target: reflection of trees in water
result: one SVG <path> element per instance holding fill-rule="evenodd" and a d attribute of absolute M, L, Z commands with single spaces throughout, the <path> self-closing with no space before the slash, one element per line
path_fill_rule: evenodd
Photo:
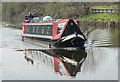
<path fill-rule="evenodd" d="M 110 32 L 110 36 L 112 44 L 113 42 L 113 47 L 117 47 L 120 46 L 120 41 L 119 43 L 120 39 L 119 37 L 120 35 L 120 31 L 119 33 L 120 30 L 116 28 L 117 29 L 113 28 L 113 30 L 111 27 Z"/>
<path fill-rule="evenodd" d="M 86 49 L 88 55 L 82 67 L 84 71 L 88 71 L 86 70 L 92 71 L 97 70 L 98 67 L 100 63 L 103 63 L 105 58 L 106 58 L 106 55 L 112 54 L 110 53 L 108 54 L 109 50 L 112 50 L 108 47 L 116 47 L 118 46 L 118 42 L 120 38 L 117 37 L 120 35 L 120 32 L 119 34 L 118 29 L 108 28 L 97 27 L 97 28 L 92 31 L 90 31 L 90 32 L 87 37 L 89 37 L 86 39 L 88 39 L 86 43 L 89 44 L 93 45 L 91 46 L 97 46 L 95 47 L 90 47 Z"/>
<path fill-rule="evenodd" d="M 85 27 L 80 27 L 81 30 L 86 37 L 87 39 L 89 34 L 90 33 L 95 30 L 95 27 L 83 26 Z"/>
<path fill-rule="evenodd" d="M 117 42 L 118 44 L 118 30 L 106 28 L 100 28 L 96 29 L 90 33 L 89 32 L 88 39 L 87 43 L 90 44 L 95 45 L 93 46 L 104 47 L 114 47 L 118 45 Z"/>
<path fill-rule="evenodd" d="M 88 71 L 92 72 L 97 70 L 97 68 L 99 68 L 100 63 L 103 63 L 105 58 L 107 54 L 107 50 L 102 48 L 97 48 L 91 47 L 86 49 L 87 53 L 87 57 L 82 67 L 82 71 L 83 70 L 85 71 L 83 72 Z"/>
<path fill-rule="evenodd" d="M 91 70 L 95 70 L 96 65 L 95 58 L 94 57 L 92 48 L 91 48 L 87 50 L 88 55 L 85 62 L 84 62 L 83 66 L 83 70 L 86 70 L 84 71 L 91 69 Z"/>

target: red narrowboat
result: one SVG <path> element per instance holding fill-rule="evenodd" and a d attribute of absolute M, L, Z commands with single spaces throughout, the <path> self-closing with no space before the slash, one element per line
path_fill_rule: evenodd
<path fill-rule="evenodd" d="M 80 31 L 79 24 L 78 20 L 68 19 L 61 20 L 51 21 L 46 21 L 39 19 L 33 19 L 31 20 L 26 20 L 23 22 L 23 26 L 22 39 L 24 39 L 24 37 L 30 37 L 39 38 L 51 41 L 52 45 L 54 45 L 56 47 L 84 47 L 84 44 L 86 39 L 83 33 Z"/>

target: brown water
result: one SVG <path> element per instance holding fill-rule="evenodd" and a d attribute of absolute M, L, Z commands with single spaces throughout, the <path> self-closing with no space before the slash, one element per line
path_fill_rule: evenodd
<path fill-rule="evenodd" d="M 39 45 L 33 44 L 35 43 L 22 42 L 21 39 L 21 30 L 18 30 L 10 28 L 0 28 L 1 31 L 2 29 L 2 36 L 0 36 L 2 40 L 2 42 L 0 42 L 0 52 L 2 52 L 2 55 L 0 55 L 0 59 L 2 56 L 2 62 L 0 62 L 0 70 L 2 67 L 2 77 L 0 74 L 0 78 L 1 76 L 3 80 L 118 80 L 118 34 L 118 30 L 117 29 L 103 28 L 93 28 L 87 32 L 87 30 L 84 30 L 84 34 L 85 33 L 88 40 L 87 41 L 85 45 L 85 49 L 77 49 L 71 50 L 70 48 L 68 49 L 47 49 Z"/>

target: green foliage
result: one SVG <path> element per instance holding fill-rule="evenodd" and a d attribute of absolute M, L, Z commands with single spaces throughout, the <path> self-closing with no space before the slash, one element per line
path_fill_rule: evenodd
<path fill-rule="evenodd" d="M 5 20 L 10 22 L 11 20 L 12 22 L 12 17 L 24 11 L 26 8 L 25 4 L 21 2 L 8 2 L 10 3 L 3 2 L 2 5 L 2 9 L 3 21 Z"/>
<path fill-rule="evenodd" d="M 118 15 L 115 13 L 92 13 L 88 14 L 88 15 L 81 18 L 78 18 L 78 20 L 83 21 L 118 21 Z"/>
<path fill-rule="evenodd" d="M 55 19 L 59 18 L 62 19 L 71 18 L 80 20 L 85 21 L 113 21 L 111 20 L 116 21 L 118 20 L 116 19 L 120 19 L 120 17 L 118 18 L 118 17 L 115 13 L 109 14 L 111 13 L 95 13 L 97 14 L 90 13 L 90 8 L 108 8 L 108 7 L 112 8 L 116 8 L 117 3 L 113 2 L 115 3 L 109 3 L 93 2 L 2 2 L 2 15 L 3 21 L 18 22 L 22 23 L 21 22 L 24 18 L 25 15 L 28 15 L 28 12 L 31 11 L 33 15 L 37 16 L 35 17 L 40 17 L 41 19 L 45 16 L 48 15 Z"/>
<path fill-rule="evenodd" d="M 118 9 L 118 5 L 112 5 L 110 6 L 92 6 L 91 9 Z"/>
<path fill-rule="evenodd" d="M 42 18 L 47 15 L 48 15 L 55 19 L 58 18 L 77 18 L 88 14 L 89 10 L 90 7 L 92 3 L 87 2 L 89 3 L 87 3 L 83 2 L 85 3 L 79 2 L 38 2 L 40 3 L 36 2 L 3 2 L 2 12 L 3 16 L 3 21 L 14 21 L 15 23 L 15 17 L 18 16 L 23 17 L 24 20 L 24 18 L 23 14 L 20 13 L 24 13 L 24 15 L 28 15 L 28 12 L 31 11 L 33 15 L 37 16 L 38 17 Z M 17 18 L 16 20 L 18 20 Z M 21 15 L 23 16 L 20 16 Z M 21 19 L 20 20 L 21 22 Z"/>

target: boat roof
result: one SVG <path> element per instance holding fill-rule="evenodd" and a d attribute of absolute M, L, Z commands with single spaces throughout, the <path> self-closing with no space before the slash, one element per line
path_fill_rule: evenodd
<path fill-rule="evenodd" d="M 66 22 L 70 20 L 71 19 L 53 19 L 50 21 L 44 21 L 43 19 L 37 18 L 33 18 L 30 22 L 26 22 L 26 21 L 30 21 L 29 20 L 25 20 L 26 24 L 27 23 L 43 23 L 46 22 L 44 23 L 49 22 L 47 23 L 52 22 Z M 75 22 L 79 20 L 74 20 Z"/>

